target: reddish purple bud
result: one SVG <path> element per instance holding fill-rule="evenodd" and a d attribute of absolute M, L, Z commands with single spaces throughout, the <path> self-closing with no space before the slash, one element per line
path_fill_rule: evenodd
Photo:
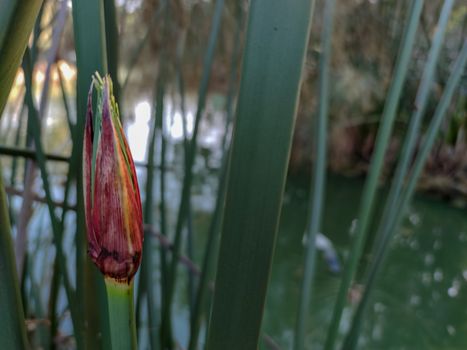
<path fill-rule="evenodd" d="M 96 74 L 89 92 L 84 137 L 83 160 L 83 171 L 85 210 L 88 244 L 88 252 L 92 260 L 106 277 L 130 283 L 140 265 L 142 253 L 143 232 L 141 203 L 135 168 L 132 158 L 119 118 L 118 107 L 112 94 L 112 83 L 109 76 L 102 78 Z M 95 114 L 92 109 L 92 92 L 95 87 L 98 98 Z"/>

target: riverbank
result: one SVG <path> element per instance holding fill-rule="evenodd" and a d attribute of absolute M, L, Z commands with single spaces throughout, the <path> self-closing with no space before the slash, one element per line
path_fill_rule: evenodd
<path fill-rule="evenodd" d="M 418 183 L 418 191 L 449 202 L 458 207 L 467 207 L 467 145 L 462 134 L 457 139 L 454 145 L 448 143 L 441 138 L 434 146 L 428 158 L 424 169 Z M 334 127 L 330 132 L 328 144 L 328 168 L 331 173 L 351 177 L 365 177 L 369 169 L 373 151 L 376 131 L 369 132 L 363 128 L 359 127 L 338 128 Z M 312 164 L 310 143 L 311 139 L 298 131 L 295 136 L 290 165 L 290 175 L 293 177 L 311 174 Z M 401 138 L 393 138 L 390 142 L 386 155 L 384 167 L 380 181 L 386 184 L 390 182 L 395 170 L 401 145 Z"/>

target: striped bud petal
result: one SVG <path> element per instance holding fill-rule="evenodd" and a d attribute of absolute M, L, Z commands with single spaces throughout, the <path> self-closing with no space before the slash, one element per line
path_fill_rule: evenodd
<path fill-rule="evenodd" d="M 97 78 L 94 82 L 98 95 L 98 103 L 96 116 L 97 120 L 93 120 L 92 111 L 88 113 L 85 130 L 83 165 L 84 177 L 88 250 L 90 257 L 105 276 L 121 281 L 130 282 L 139 267 L 141 260 L 143 235 L 141 202 L 134 163 L 118 117 L 118 108 L 112 95 L 112 84 L 109 77 Z M 93 133 L 98 132 L 96 122 L 100 127 L 100 134 L 97 138 Z M 98 147 L 93 147 L 96 141 Z"/>

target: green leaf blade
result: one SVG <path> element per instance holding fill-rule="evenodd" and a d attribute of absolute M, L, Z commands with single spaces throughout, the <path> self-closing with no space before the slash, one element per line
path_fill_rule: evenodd
<path fill-rule="evenodd" d="M 208 337 L 208 349 L 257 349 L 267 286 L 270 272 L 288 160 L 305 49 L 308 39 L 311 10 L 311 1 L 304 0 L 289 2 L 260 0 L 251 2 L 249 23 L 244 58 L 242 77 L 231 153 L 224 218 L 213 308 Z"/>

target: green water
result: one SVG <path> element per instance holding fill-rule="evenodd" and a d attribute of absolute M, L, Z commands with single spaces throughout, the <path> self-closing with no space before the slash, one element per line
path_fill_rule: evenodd
<path fill-rule="evenodd" d="M 358 349 L 467 349 L 467 216 L 465 210 L 454 208 L 443 202 L 421 196 L 414 200 L 407 220 L 394 239 L 387 262 L 378 280 L 366 317 Z M 263 333 L 268 334 L 284 350 L 292 348 L 293 333 L 298 304 L 299 291 L 303 271 L 304 249 L 302 241 L 308 207 L 307 182 L 289 184 L 285 196 L 263 322 Z M 326 187 L 325 216 L 322 230 L 333 242 L 343 263 L 351 241 L 350 229 L 357 214 L 363 181 L 330 176 Z M 319 255 L 310 311 L 309 332 L 306 339 L 307 349 L 321 349 L 325 338 L 341 276 L 329 272 L 323 258 Z M 217 175 L 208 171 L 198 176 L 193 192 L 194 222 L 196 237 L 195 263 L 200 265 L 204 248 L 204 242 L 217 186 Z M 176 338 L 185 345 L 189 337 L 186 283 L 186 268 L 180 267 L 177 304 L 173 307 Z M 169 221 L 174 223 L 177 211 L 181 176 L 168 176 Z M 33 274 L 43 281 L 43 271 L 50 271 L 52 259 L 44 258 L 34 265 Z M 48 214 L 44 206 L 38 206 L 43 209 L 33 219 L 31 226 L 49 228 Z M 345 310 L 341 333 L 348 327 L 354 303 Z M 369 257 L 367 253 L 363 258 L 357 283 L 361 279 Z M 68 322 L 60 327 L 64 334 L 71 334 L 71 326 Z M 48 244 L 52 241 L 50 231 L 40 239 Z M 13 202 L 18 210 L 20 202 L 14 198 Z M 71 223 L 68 232 L 73 232 L 75 224 Z M 67 246 L 72 252 L 73 242 L 69 241 Z M 384 195 L 383 189 L 379 198 L 380 204 Z M 271 349 L 262 343 L 261 349 Z M 42 235 L 32 234 L 31 239 L 34 243 L 34 237 Z M 180 159 L 173 164 L 184 164 Z"/>
<path fill-rule="evenodd" d="M 464 210 L 451 207 L 445 203 L 419 195 L 414 201 L 403 226 L 394 238 L 386 264 L 379 277 L 367 313 L 358 349 L 467 349 L 467 216 Z M 308 203 L 305 185 L 289 185 L 283 208 L 263 323 L 263 331 L 272 337 L 283 350 L 292 348 L 294 325 L 298 304 L 304 249 L 302 242 Z M 359 198 L 364 183 L 360 180 L 331 177 L 328 182 L 323 231 L 333 242 L 341 259 L 345 261 L 351 239 L 349 232 L 358 210 Z M 309 330 L 306 341 L 307 348 L 322 349 L 339 284 L 339 275 L 330 274 L 321 255 L 319 254 L 310 315 Z M 342 334 L 349 325 L 353 304 L 346 309 L 341 327 Z M 369 258 L 368 253 L 361 260 L 360 279 Z M 379 202 L 385 196 L 382 190 Z M 269 348 L 263 344 L 262 349 Z"/>

